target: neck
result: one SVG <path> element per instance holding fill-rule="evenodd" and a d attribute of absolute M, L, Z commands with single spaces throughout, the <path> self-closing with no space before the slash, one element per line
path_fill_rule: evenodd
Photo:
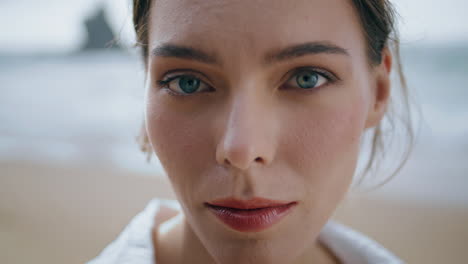
<path fill-rule="evenodd" d="M 205 264 L 216 264 L 216 263 L 212 256 L 208 252 L 197 236 L 189 225 L 186 221 L 184 221 L 183 236 L 185 238 L 182 243 L 184 248 L 182 255 L 183 261 L 180 263 L 191 263 L 198 264 L 196 263 Z"/>
<path fill-rule="evenodd" d="M 216 262 L 203 245 L 186 220 L 182 213 L 174 217 L 155 228 L 153 233 L 154 237 L 154 244 L 156 256 L 156 262 L 159 264 L 182 264 L 186 263 L 201 264 L 222 264 Z M 316 241 L 298 258 L 292 263 L 297 264 L 308 264 L 312 263 L 321 264 L 336 264 L 340 263 L 334 254 L 324 245 Z"/>
<path fill-rule="evenodd" d="M 198 264 L 217 264 L 214 260 L 190 227 L 182 213 L 180 214 L 154 229 L 154 242 L 156 258 L 156 262 L 159 264 L 166 264 L 170 263 L 177 264 L 189 263 Z"/>

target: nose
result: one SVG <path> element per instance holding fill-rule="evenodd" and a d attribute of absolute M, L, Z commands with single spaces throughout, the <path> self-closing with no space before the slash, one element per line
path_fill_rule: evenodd
<path fill-rule="evenodd" d="M 246 170 L 253 166 L 261 165 L 266 166 L 273 160 L 275 147 L 274 136 L 276 131 L 274 115 L 270 107 L 251 96 L 240 96 L 227 105 L 227 117 L 222 127 L 223 132 L 217 146 L 216 155 L 217 162 L 226 167 L 233 167 L 240 170 Z"/>

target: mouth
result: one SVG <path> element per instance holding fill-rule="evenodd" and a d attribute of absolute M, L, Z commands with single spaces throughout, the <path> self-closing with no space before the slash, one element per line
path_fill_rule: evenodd
<path fill-rule="evenodd" d="M 298 202 L 285 202 L 277 201 L 261 198 L 255 198 L 248 200 L 240 200 L 232 198 L 217 200 L 205 204 L 206 207 L 222 222 L 234 230 L 242 232 L 258 232 L 266 229 L 277 223 L 290 213 L 297 203 Z"/>

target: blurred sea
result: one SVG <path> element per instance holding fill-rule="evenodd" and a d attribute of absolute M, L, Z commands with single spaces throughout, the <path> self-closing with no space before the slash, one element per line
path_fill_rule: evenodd
<path fill-rule="evenodd" d="M 106 51 L 60 55 L 44 55 L 24 56 L 0 55 L 0 161 L 19 160 L 47 163 L 60 163 L 81 166 L 111 166 L 133 171 L 137 174 L 160 174 L 161 168 L 155 159 L 148 165 L 135 140 L 143 119 L 144 73 L 138 56 L 120 51 Z M 408 83 L 416 102 L 422 110 L 423 118 L 420 122 L 418 141 L 412 156 L 404 170 L 386 186 L 377 192 L 395 199 L 408 199 L 456 204 L 468 208 L 468 103 L 468 45 L 437 47 L 403 47 L 402 56 Z"/>

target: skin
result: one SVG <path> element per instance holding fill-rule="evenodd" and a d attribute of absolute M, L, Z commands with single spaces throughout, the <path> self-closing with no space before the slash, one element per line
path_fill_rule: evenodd
<path fill-rule="evenodd" d="M 223 0 L 157 0 L 150 13 L 149 28 L 149 51 L 168 43 L 197 49 L 217 58 L 214 64 L 159 53 L 148 57 L 148 79 L 145 118 L 148 137 L 153 148 L 167 174 L 184 212 L 162 228 L 159 223 L 172 217 L 174 213 L 167 213 L 155 223 L 154 238 L 157 263 L 258 263 L 338 263 L 337 259 L 318 239 L 320 231 L 345 195 L 351 182 L 356 166 L 361 138 L 364 131 L 378 124 L 385 112 L 389 97 L 389 77 L 392 61 L 391 53 L 384 48 L 382 64 L 371 67 L 366 54 L 366 44 L 358 18 L 350 2 L 343 0 Z M 244 233 L 233 230 L 222 223 L 204 206 L 205 202 L 232 196 L 241 199 L 261 197 L 288 202 L 297 200 L 297 206 L 280 222 L 261 232 Z M 274 62 L 264 63 L 265 54 L 272 54 L 292 45 L 312 42 L 332 44 L 345 49 L 347 53 L 322 53 L 308 54 Z M 318 88 L 304 89 L 297 86 L 294 70 L 300 67 L 318 68 L 334 74 L 336 80 L 319 79 L 321 84 Z M 182 74 L 193 74 L 203 82 L 198 92 L 184 96 L 176 96 L 168 93 L 168 88 L 183 94 L 175 81 L 169 86 L 158 85 L 159 80 Z"/>

